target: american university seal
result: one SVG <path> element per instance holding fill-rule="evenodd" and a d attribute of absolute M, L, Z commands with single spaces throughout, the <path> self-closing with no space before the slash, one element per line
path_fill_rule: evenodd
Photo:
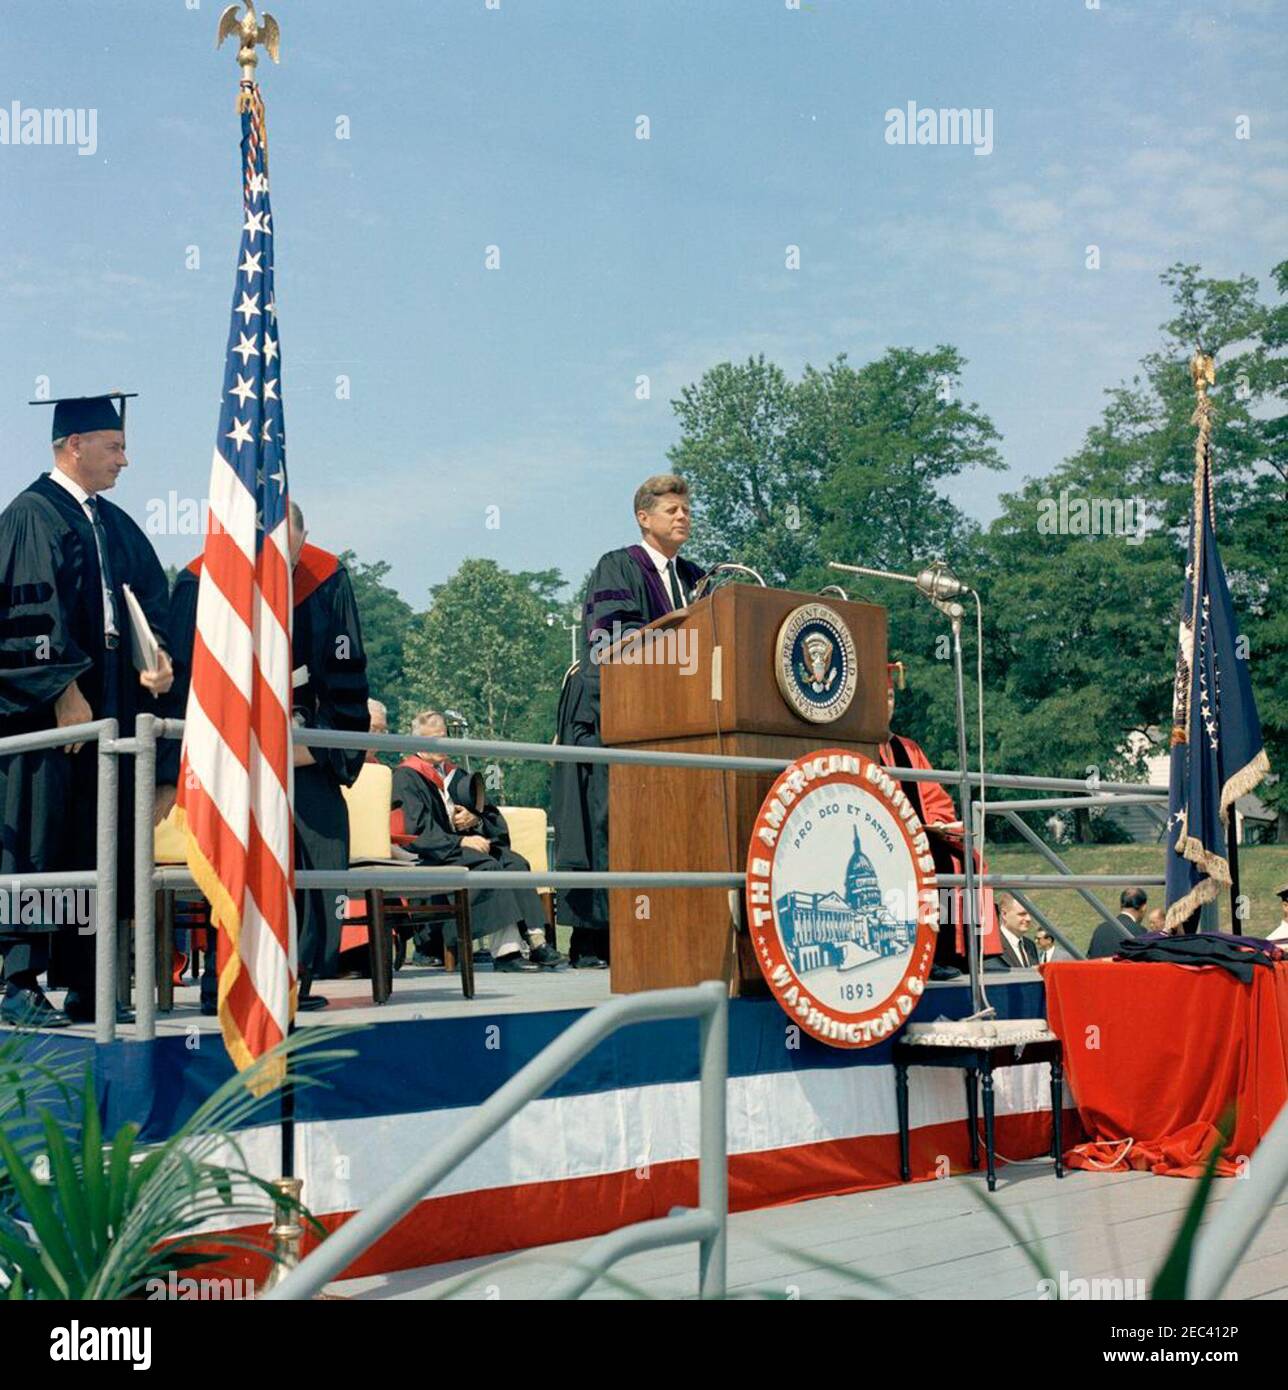
<path fill-rule="evenodd" d="M 817 723 L 833 722 L 847 711 L 854 697 L 857 685 L 856 645 L 845 621 L 829 606 L 818 602 L 797 607 L 786 617 L 776 637 L 775 670 L 780 691 L 791 708 L 806 720 Z"/>
<path fill-rule="evenodd" d="M 921 999 L 933 959 L 939 923 L 938 891 L 930 845 L 913 805 L 885 769 L 861 754 L 828 748 L 797 760 L 779 776 L 760 809 L 749 844 L 746 883 L 748 923 L 760 968 L 773 994 L 792 1020 L 819 1041 L 841 1048 L 865 1047 L 887 1039 L 907 1021 Z"/>

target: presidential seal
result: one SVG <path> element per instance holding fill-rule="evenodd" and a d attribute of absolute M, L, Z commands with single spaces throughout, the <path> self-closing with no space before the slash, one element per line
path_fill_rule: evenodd
<path fill-rule="evenodd" d="M 815 723 L 826 723 L 838 719 L 851 705 L 857 686 L 856 650 L 852 636 L 844 620 L 829 605 L 810 603 L 794 609 L 783 622 L 776 639 L 775 670 L 779 688 L 788 705 L 801 717 Z"/>
<path fill-rule="evenodd" d="M 829 748 L 796 760 L 777 780 L 761 807 L 749 844 L 746 880 L 748 923 L 760 968 L 774 996 L 794 1023 L 820 1041 L 841 1048 L 861 1048 L 886 1040 L 904 1024 L 919 1003 L 934 957 L 939 921 L 938 891 L 930 845 L 913 805 L 887 771 L 861 754 Z"/>

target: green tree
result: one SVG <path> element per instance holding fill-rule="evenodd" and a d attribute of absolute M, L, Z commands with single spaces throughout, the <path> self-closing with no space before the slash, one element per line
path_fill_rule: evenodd
<path fill-rule="evenodd" d="M 999 767 L 1080 776 L 1089 765 L 1117 773 L 1139 772 L 1139 761 L 1124 754 L 1129 732 L 1153 733 L 1163 747 L 1170 727 L 1178 610 L 1191 512 L 1194 463 L 1194 394 L 1187 364 L 1196 344 L 1219 355 L 1214 440 L 1218 540 L 1250 654 L 1252 678 L 1272 766 L 1282 768 L 1288 752 L 1288 629 L 1284 516 L 1288 514 L 1288 462 L 1283 421 L 1288 313 L 1261 304 L 1255 279 L 1204 280 L 1197 267 L 1177 265 L 1161 276 L 1173 293 L 1175 312 L 1133 379 L 1109 391 L 1104 414 L 1079 451 L 1052 473 L 1003 498 L 1003 512 L 985 537 L 981 570 L 989 603 L 990 715 Z M 1064 492 L 1066 497 L 1132 504 L 1146 521 L 1143 533 L 1132 537 L 1064 533 L 1043 525 Z M 1283 781 L 1261 787 L 1266 800 L 1284 806 Z M 1287 264 L 1275 272 L 1280 293 L 1288 289 Z"/>
<path fill-rule="evenodd" d="M 915 572 L 934 559 L 943 560 L 966 576 L 974 576 L 979 529 L 945 493 L 953 479 L 1002 467 L 994 424 L 977 404 L 961 398 L 960 381 L 967 363 L 954 347 L 942 344 L 929 352 L 893 347 L 875 361 L 856 368 L 841 356 L 823 372 L 807 369 L 801 390 L 804 444 L 822 477 L 822 556 L 901 573 Z M 810 590 L 839 579 L 851 597 L 879 603 L 888 609 L 890 655 L 907 667 L 908 689 L 898 696 L 896 729 L 914 733 L 937 765 L 957 765 L 955 703 L 947 620 L 908 586 L 850 579 L 823 568 L 798 577 L 798 587 Z"/>
<path fill-rule="evenodd" d="M 772 586 L 787 582 L 817 555 L 817 476 L 799 448 L 799 417 L 796 404 L 797 390 L 780 368 L 760 356 L 741 364 L 721 363 L 707 371 L 696 385 L 685 386 L 672 405 L 680 425 L 680 440 L 667 452 L 674 469 L 688 480 L 693 491 L 694 525 L 691 552 L 703 564 L 732 559 L 756 568 Z"/>
<path fill-rule="evenodd" d="M 391 730 L 403 727 L 407 718 L 406 693 L 405 646 L 415 619 L 414 610 L 385 579 L 391 567 L 385 560 L 368 563 L 358 560 L 354 552 L 346 550 L 339 558 L 349 572 L 360 617 L 364 645 L 367 656 L 367 674 L 371 696 L 388 705 Z"/>
<path fill-rule="evenodd" d="M 955 758 L 952 685 L 943 618 L 910 590 L 852 581 L 825 567 L 829 557 L 906 572 L 934 559 L 967 564 L 978 530 L 944 492 L 946 483 L 978 468 L 1001 468 L 993 424 L 977 405 L 960 400 L 958 382 L 966 364 L 955 348 L 943 345 L 929 352 L 893 348 L 872 363 L 855 368 L 843 354 L 822 370 L 808 367 L 797 384 L 761 356 L 740 365 L 720 363 L 673 401 L 682 436 L 668 456 L 694 488 L 695 549 L 700 560 L 733 559 L 756 567 L 770 583 L 810 592 L 839 580 L 852 597 L 878 602 L 890 610 L 890 651 L 916 668 L 900 708 L 900 728 L 915 728 L 933 755 Z"/>
<path fill-rule="evenodd" d="M 564 584 L 558 570 L 511 573 L 489 559 L 466 559 L 450 579 L 432 589 L 430 609 L 412 626 L 405 652 L 408 697 L 407 708 L 450 708 L 465 714 L 474 738 L 546 743 L 552 739 L 560 681 L 567 666 L 567 635 L 559 621 L 548 623 L 548 615 L 564 612 L 557 594 Z M 549 806 L 549 766 L 545 763 L 509 761 L 497 763 L 500 784 L 492 789 L 504 803 Z"/>

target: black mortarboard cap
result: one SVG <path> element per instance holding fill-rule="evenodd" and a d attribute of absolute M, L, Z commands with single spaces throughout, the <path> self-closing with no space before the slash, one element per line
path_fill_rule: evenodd
<path fill-rule="evenodd" d="M 81 434 L 104 430 L 125 430 L 126 400 L 139 394 L 118 391 L 102 395 L 29 401 L 34 405 L 52 405 L 54 409 L 51 439 L 61 439 L 73 434 Z"/>

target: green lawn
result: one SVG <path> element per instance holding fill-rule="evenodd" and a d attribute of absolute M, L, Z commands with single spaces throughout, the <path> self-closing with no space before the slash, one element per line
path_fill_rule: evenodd
<path fill-rule="evenodd" d="M 1249 915 L 1243 924 L 1245 934 L 1266 936 L 1280 920 L 1280 905 L 1272 890 L 1288 877 L 1288 846 L 1241 847 L 1240 854 L 1241 891 L 1249 898 Z M 1164 853 L 1159 845 L 1112 845 L 1060 846 L 1056 850 L 1072 871 L 1079 873 L 1162 874 Z M 1099 917 L 1075 890 L 1051 890 L 1026 895 L 1073 942 L 1085 950 Z M 991 872 L 1048 874 L 1055 871 L 1034 850 L 1018 845 L 989 845 L 986 852 Z M 1117 911 L 1120 888 L 1104 888 L 1096 894 L 1113 911 Z M 1163 887 L 1148 887 L 1149 907 L 1163 906 Z M 1228 895 L 1222 899 L 1221 930 L 1229 930 Z"/>

